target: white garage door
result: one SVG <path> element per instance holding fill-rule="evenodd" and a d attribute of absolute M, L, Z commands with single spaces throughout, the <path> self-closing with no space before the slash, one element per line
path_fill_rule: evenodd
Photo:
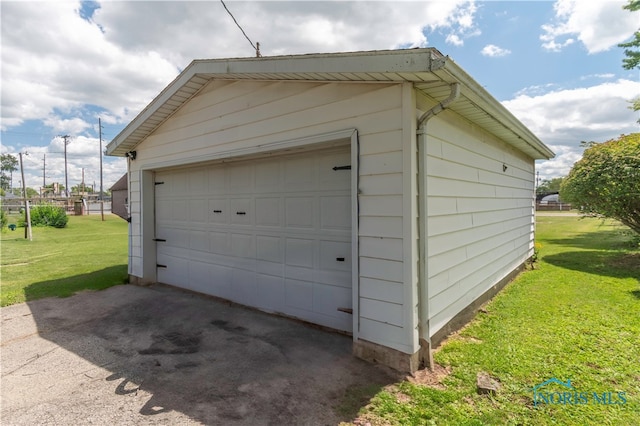
<path fill-rule="evenodd" d="M 352 316 L 341 309 L 352 309 L 351 262 L 351 171 L 349 146 L 343 148 L 302 153 L 175 170 L 156 172 L 155 183 L 158 281 L 223 298 L 271 312 L 281 313 L 340 330 L 352 331 Z"/>

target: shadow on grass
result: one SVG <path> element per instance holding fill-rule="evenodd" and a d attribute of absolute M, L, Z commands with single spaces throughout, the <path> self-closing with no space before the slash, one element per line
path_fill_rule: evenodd
<path fill-rule="evenodd" d="M 110 287 L 116 285 L 124 284 L 128 282 L 127 264 L 111 266 L 97 271 L 64 278 L 44 281 L 32 284 L 24 288 L 25 300 L 30 301 L 47 297 L 68 297 L 80 291 L 87 290 L 102 290 Z"/>
<path fill-rule="evenodd" d="M 618 278 L 636 278 L 640 283 L 640 253 L 624 253 L 612 251 L 596 250 L 587 250 L 585 251 L 571 251 L 542 257 L 544 261 L 555 266 L 587 273 Z M 636 297 L 640 297 L 640 291 L 635 292 Z"/>
<path fill-rule="evenodd" d="M 640 299 L 640 290 L 632 290 L 634 291 L 630 291 L 630 292 L 635 298 Z"/>
<path fill-rule="evenodd" d="M 546 243 L 557 245 L 573 247 L 591 250 L 626 250 L 634 248 L 631 236 L 622 228 L 613 228 L 615 229 L 601 230 L 577 235 L 570 238 L 554 239 L 546 239 Z"/>

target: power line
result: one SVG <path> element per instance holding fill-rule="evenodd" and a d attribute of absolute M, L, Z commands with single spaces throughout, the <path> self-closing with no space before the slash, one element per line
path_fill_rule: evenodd
<path fill-rule="evenodd" d="M 223 0 L 220 0 L 220 1 L 227 12 L 230 15 L 234 22 L 241 31 L 242 33 L 249 42 L 251 46 L 255 49 L 256 53 L 256 57 L 260 57 L 262 56 L 259 49 L 260 45 L 259 41 L 255 46 L 254 44 L 237 21 L 233 15 L 229 10 Z"/>

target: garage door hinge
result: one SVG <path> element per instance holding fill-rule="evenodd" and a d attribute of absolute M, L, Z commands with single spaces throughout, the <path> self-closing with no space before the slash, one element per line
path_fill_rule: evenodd
<path fill-rule="evenodd" d="M 154 238 L 153 241 L 158 242 L 166 242 L 166 239 Z"/>
<path fill-rule="evenodd" d="M 156 267 L 159 268 L 167 268 L 167 265 L 157 264 L 156 263 Z"/>
<path fill-rule="evenodd" d="M 340 170 L 351 170 L 351 165 L 347 165 L 343 166 L 337 166 L 333 167 L 334 172 L 335 171 Z"/>
<path fill-rule="evenodd" d="M 353 314 L 353 309 L 349 308 L 342 308 L 340 307 L 336 309 L 339 310 L 337 311 L 344 312 L 349 314 Z"/>
<path fill-rule="evenodd" d="M 165 183 L 162 181 L 160 182 L 154 182 L 155 185 L 161 185 Z"/>

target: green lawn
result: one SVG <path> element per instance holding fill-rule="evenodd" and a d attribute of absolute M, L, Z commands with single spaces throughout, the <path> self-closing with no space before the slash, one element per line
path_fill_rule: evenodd
<path fill-rule="evenodd" d="M 640 252 L 622 228 L 610 221 L 557 216 L 537 218 L 537 241 L 541 246 L 538 267 L 521 275 L 490 302 L 471 324 L 440 347 L 435 354 L 435 361 L 451 371 L 439 388 L 404 382 L 394 384 L 373 397 L 370 404 L 361 410 L 361 423 L 416 425 L 640 425 Z M 501 388 L 495 396 L 479 395 L 476 390 L 476 376 L 479 371 L 488 373 L 499 381 Z M 571 382 L 571 390 L 554 383 L 541 389 L 557 403 L 533 404 L 533 387 L 551 378 Z M 558 399 L 566 390 L 573 396 L 562 396 L 579 404 L 559 404 Z"/>
<path fill-rule="evenodd" d="M 445 425 L 640 425 L 640 252 L 622 228 L 610 221 L 555 216 L 538 218 L 537 230 L 540 258 L 537 268 L 521 275 L 501 292 L 471 324 L 440 347 L 435 354 L 435 361 L 451 371 L 438 386 L 417 385 L 406 381 L 397 383 L 376 394 L 360 412 L 359 423 L 402 425 L 440 424 Z M 32 242 L 24 240 L 24 230 L 4 231 L 1 236 L 1 270 L 0 301 L 2 306 L 50 296 L 67 296 L 84 289 L 100 289 L 125 282 L 127 275 L 127 223 L 111 214 L 104 223 L 96 216 L 70 217 L 67 229 L 34 228 Z M 579 404 L 533 404 L 533 387 L 551 378 L 571 382 L 573 395 L 584 395 L 587 402 Z M 350 389 L 339 409 L 350 414 L 372 395 L 373 389 Z M 477 395 L 475 383 L 479 371 L 488 373 L 500 382 L 501 388 L 495 396 Z M 566 388 L 553 384 L 545 388 L 550 393 L 564 392 Z M 610 404 L 595 402 L 594 391 L 602 399 L 611 395 Z"/>
<path fill-rule="evenodd" d="M 65 297 L 82 290 L 98 290 L 126 282 L 127 278 L 127 240 L 128 224 L 118 216 L 108 214 L 103 222 L 100 215 L 70 216 L 67 226 L 61 229 L 49 227 L 33 227 L 33 241 L 24 239 L 24 228 L 19 228 L 15 231 L 3 230 L 1 235 L 0 278 L 0 307 L 44 297 L 57 296 Z M 10 217 L 10 223 L 17 223 L 17 217 Z"/>

